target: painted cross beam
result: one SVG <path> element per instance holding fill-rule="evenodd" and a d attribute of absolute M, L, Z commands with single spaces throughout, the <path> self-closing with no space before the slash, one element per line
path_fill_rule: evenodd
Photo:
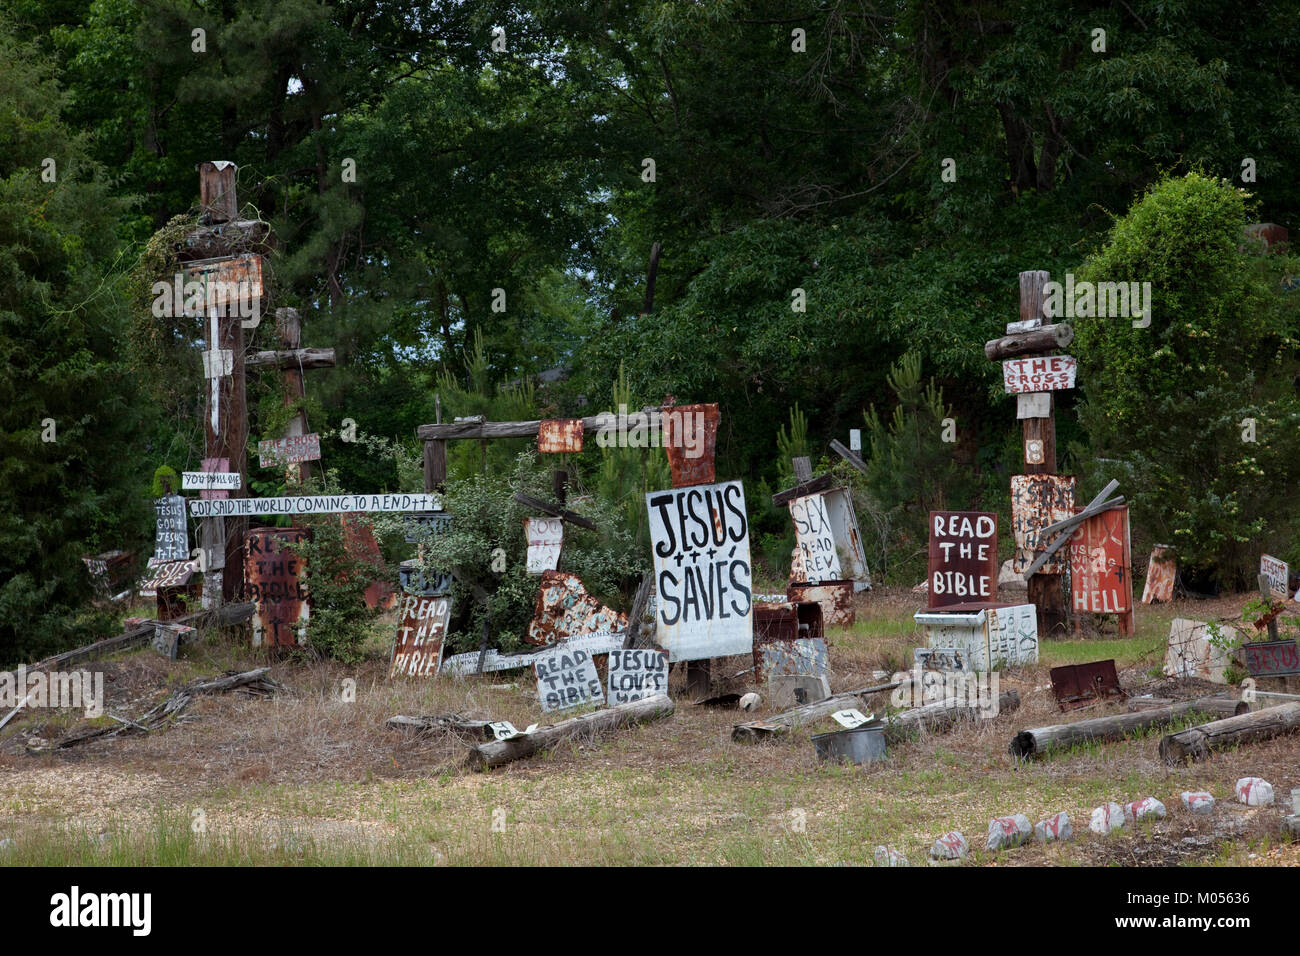
<path fill-rule="evenodd" d="M 1087 506 L 1069 518 L 1048 526 L 1039 533 L 1039 541 L 1050 534 L 1059 532 L 1058 536 L 1040 552 L 1022 575 L 1027 580 L 1046 563 L 1053 554 L 1068 542 L 1082 522 L 1095 515 L 1124 503 L 1123 495 L 1106 501 L 1108 495 L 1118 487 L 1118 480 L 1111 480 L 1099 495 Z"/>
<path fill-rule="evenodd" d="M 781 507 L 796 499 L 828 490 L 833 484 L 832 475 L 826 474 L 798 484 L 791 488 L 777 493 L 772 496 L 773 507 Z"/>
<path fill-rule="evenodd" d="M 589 519 L 563 508 L 558 505 L 517 492 L 513 497 L 515 501 L 527 507 L 536 509 L 565 521 L 593 531 L 598 530 L 596 524 Z"/>

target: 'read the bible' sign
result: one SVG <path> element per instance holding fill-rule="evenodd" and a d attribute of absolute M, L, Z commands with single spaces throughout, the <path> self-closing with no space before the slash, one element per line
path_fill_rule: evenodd
<path fill-rule="evenodd" d="M 929 520 L 928 581 L 928 607 L 935 608 L 970 602 L 991 602 L 996 600 L 999 568 L 997 558 L 997 514 L 976 512 L 931 512 Z"/>

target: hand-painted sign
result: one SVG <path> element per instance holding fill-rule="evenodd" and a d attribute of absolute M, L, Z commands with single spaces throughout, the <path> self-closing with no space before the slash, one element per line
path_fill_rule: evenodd
<path fill-rule="evenodd" d="M 1004 389 L 1008 393 L 1026 393 L 1075 388 L 1077 369 L 1076 359 L 1070 355 L 1010 359 L 1003 362 Z"/>
<path fill-rule="evenodd" d="M 1270 591 L 1286 599 L 1290 597 L 1291 592 L 1288 586 L 1289 578 L 1289 568 L 1287 563 L 1269 555 L 1265 554 L 1261 556 L 1259 573 L 1267 579 Z"/>
<path fill-rule="evenodd" d="M 299 645 L 310 616 L 310 606 L 304 583 L 306 572 L 306 559 L 288 547 L 310 539 L 310 529 L 262 527 L 250 530 L 245 539 L 245 582 L 249 599 L 257 603 L 253 623 L 253 646 L 291 647 Z"/>
<path fill-rule="evenodd" d="M 1300 674 L 1300 654 L 1295 640 L 1284 641 L 1249 643 L 1242 645 L 1247 670 L 1252 677 L 1268 677 L 1287 676 Z"/>
<path fill-rule="evenodd" d="M 190 472 L 182 472 L 182 489 L 187 490 L 239 490 L 242 486 L 242 476 L 237 472 L 226 472 L 212 471 Z"/>
<path fill-rule="evenodd" d="M 318 432 L 302 435 L 289 436 L 277 439 L 259 441 L 260 466 L 264 468 L 280 467 L 285 465 L 320 460 L 321 454 Z"/>
<path fill-rule="evenodd" d="M 397 494 L 314 496 L 294 496 L 267 498 L 242 498 L 219 501 L 193 501 L 189 503 L 190 515 L 197 517 L 217 517 L 263 515 L 340 513 L 355 512 L 418 512 L 442 509 L 440 496 L 428 494 L 407 493 Z"/>
<path fill-rule="evenodd" d="M 1038 656 L 1037 610 L 1035 605 L 1025 604 L 1002 608 L 993 608 L 988 613 L 988 669 L 1037 663 Z"/>
<path fill-rule="evenodd" d="M 625 630 L 627 626 L 626 615 L 605 606 L 588 593 L 577 575 L 555 571 L 543 571 L 533 618 L 523 638 L 528 642 L 537 645 L 553 644 L 575 635 L 613 630 Z"/>
<path fill-rule="evenodd" d="M 670 651 L 670 660 L 692 660 L 752 653 L 753 624 L 752 585 L 748 524 L 743 487 L 740 481 L 647 493 L 646 497 L 657 593 L 657 641 Z"/>
<path fill-rule="evenodd" d="M 1081 613 L 1122 614 L 1132 610 L 1132 587 L 1128 507 L 1120 506 L 1097 514 L 1083 521 L 1069 542 L 1070 572 L 1073 611 Z"/>
<path fill-rule="evenodd" d="M 997 518 L 995 513 L 930 511 L 928 560 L 929 572 L 928 605 L 932 609 L 967 602 L 990 602 L 996 600 L 999 568 L 997 557 Z"/>
<path fill-rule="evenodd" d="M 389 677 L 402 676 L 425 677 L 436 674 L 440 666 L 451 608 L 450 600 L 444 597 L 428 597 L 406 594 L 400 598 L 394 652 Z"/>
<path fill-rule="evenodd" d="M 159 561 L 187 560 L 190 556 L 185 509 L 185 499 L 178 495 L 170 495 L 155 499 L 155 511 L 157 520 L 155 558 Z"/>
<path fill-rule="evenodd" d="M 591 654 L 584 650 L 561 649 L 552 651 L 539 658 L 534 665 L 538 689 L 538 698 L 542 708 L 546 712 L 588 705 L 600 706 L 604 701 L 600 677 Z"/>
<path fill-rule="evenodd" d="M 523 519 L 527 544 L 527 574 L 538 574 L 557 568 L 563 541 L 563 521 L 558 518 L 547 518 L 530 517 Z"/>
<path fill-rule="evenodd" d="M 608 699 L 612 705 L 620 704 L 668 693 L 668 651 L 656 649 L 622 649 L 610 652 L 608 660 Z"/>
<path fill-rule="evenodd" d="M 155 597 L 158 591 L 187 585 L 192 575 L 199 571 L 199 563 L 196 559 L 179 561 L 165 561 L 161 562 L 151 558 L 148 563 L 148 570 L 145 577 L 138 585 L 139 594 L 144 597 Z"/>
<path fill-rule="evenodd" d="M 1172 548 L 1162 545 L 1155 545 L 1148 561 L 1146 578 L 1141 601 L 1145 604 L 1160 602 L 1168 603 L 1172 599 L 1176 573 L 1176 556 Z"/>
<path fill-rule="evenodd" d="M 204 458 L 201 463 L 201 473 L 230 473 L 230 459 L 225 457 Z M 230 497 L 229 490 L 218 488 L 208 489 L 200 488 L 200 499 L 207 500 L 225 499 Z M 241 487 L 237 484 L 236 488 Z"/>
<path fill-rule="evenodd" d="M 399 564 L 399 578 L 401 590 L 406 593 L 429 597 L 445 595 L 450 591 L 453 579 L 451 574 L 444 572 L 426 572 L 420 568 L 419 559 L 409 559 Z"/>
<path fill-rule="evenodd" d="M 429 537 L 445 533 L 450 529 L 453 519 L 450 513 L 438 511 L 424 513 L 415 513 L 405 520 L 406 528 L 404 539 L 406 543 L 423 543 Z"/>
<path fill-rule="evenodd" d="M 846 489 L 833 490 L 794 499 L 788 505 L 795 528 L 800 555 L 801 582 L 816 584 L 828 581 L 855 580 L 870 584 L 869 572 L 851 499 Z"/>
<path fill-rule="evenodd" d="M 584 634 L 531 652 L 512 654 L 503 654 L 494 648 L 488 648 L 485 653 L 475 651 L 459 654 L 444 658 L 438 673 L 449 675 L 460 675 L 478 673 L 481 660 L 483 673 L 520 669 L 531 667 L 539 660 L 559 651 L 583 650 L 590 654 L 606 654 L 622 649 L 625 638 L 625 631 Z"/>
<path fill-rule="evenodd" d="M 1074 499 L 1075 481 L 1074 476 L 1042 475 L 1013 475 L 1011 479 L 1012 531 L 1017 548 L 1013 560 L 1012 571 L 1022 575 L 1034 560 L 1038 551 L 1044 550 L 1051 540 L 1042 538 L 1042 529 L 1075 515 Z M 1068 567 L 1069 551 L 1062 546 L 1037 573 L 1048 574 L 1063 574 Z"/>

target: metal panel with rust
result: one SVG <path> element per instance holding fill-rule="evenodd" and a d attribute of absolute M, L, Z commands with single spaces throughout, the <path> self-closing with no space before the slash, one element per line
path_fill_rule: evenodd
<path fill-rule="evenodd" d="M 1012 530 L 1016 545 L 1012 568 L 1016 574 L 1023 574 L 1036 557 L 1037 552 L 1046 548 L 1050 540 L 1041 538 L 1042 529 L 1073 516 L 1075 512 L 1075 477 L 1071 476 L 1045 474 L 1041 475 L 1013 475 L 1010 480 L 1012 515 Z M 1037 573 L 1044 574 L 1062 574 L 1068 569 L 1069 553 L 1067 548 L 1060 548 Z"/>
<path fill-rule="evenodd" d="M 1085 520 L 1076 531 L 1069 543 L 1072 608 L 1075 613 L 1122 614 L 1132 610 L 1132 592 L 1129 513 L 1127 505 L 1106 510 Z"/>
<path fill-rule="evenodd" d="M 1295 640 L 1280 641 L 1247 643 L 1242 646 L 1245 665 L 1251 677 L 1275 677 L 1300 675 L 1300 654 Z"/>
<path fill-rule="evenodd" d="M 1057 667 L 1050 669 L 1050 678 L 1054 695 L 1062 711 L 1077 709 L 1104 697 L 1113 696 L 1124 696 L 1119 684 L 1114 659 Z"/>
<path fill-rule="evenodd" d="M 245 560 L 244 565 L 246 592 L 257 607 L 253 620 L 253 646 L 267 645 L 274 648 L 299 646 L 300 637 L 305 637 L 305 626 L 310 617 L 310 603 L 305 588 L 305 560 L 286 546 L 311 539 L 311 529 L 263 527 L 249 530 L 244 543 Z"/>
<path fill-rule="evenodd" d="M 554 419 L 540 421 L 538 433 L 538 452 L 543 453 L 577 453 L 583 451 L 584 437 L 584 421 L 580 418 L 574 419 Z"/>
<path fill-rule="evenodd" d="M 661 417 L 662 439 L 669 463 L 674 488 L 714 483 L 716 440 L 720 416 L 717 403 L 668 407 L 662 410 Z"/>
<path fill-rule="evenodd" d="M 587 592 L 581 580 L 574 574 L 550 570 L 543 572 L 533 618 L 524 639 L 535 645 L 549 645 L 580 634 L 625 630 L 627 626 L 626 615 L 604 606 Z"/>
<path fill-rule="evenodd" d="M 813 602 L 797 603 L 781 602 L 777 603 L 755 603 L 754 608 L 754 625 L 753 654 L 756 681 L 762 683 L 767 677 L 764 664 L 766 646 L 780 642 L 790 644 L 799 639 L 824 639 L 821 604 Z"/>
<path fill-rule="evenodd" d="M 790 601 L 798 603 L 815 602 L 821 606 L 823 626 L 850 626 L 854 623 L 856 616 L 853 600 L 853 583 L 849 580 L 816 584 L 790 584 L 787 588 L 787 596 Z"/>
<path fill-rule="evenodd" d="M 288 436 L 283 438 L 259 441 L 260 468 L 271 468 L 291 464 L 320 460 L 321 456 L 319 433 L 308 434 Z"/>
<path fill-rule="evenodd" d="M 791 500 L 788 505 L 800 552 L 804 577 L 798 583 L 820 583 L 826 581 L 855 580 L 870 584 L 868 569 L 852 502 L 846 489 L 833 489 L 822 493 L 811 494 Z"/>

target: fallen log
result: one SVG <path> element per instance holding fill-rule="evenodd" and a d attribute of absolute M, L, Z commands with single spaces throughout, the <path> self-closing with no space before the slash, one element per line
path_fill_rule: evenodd
<path fill-rule="evenodd" d="M 1172 765 L 1188 760 L 1195 761 L 1205 759 L 1214 751 L 1239 745 L 1258 742 L 1279 736 L 1300 732 L 1300 702 L 1279 705 L 1199 725 L 1164 737 L 1159 744 L 1159 754 L 1165 762 Z"/>
<path fill-rule="evenodd" d="M 1006 335 L 986 342 L 985 353 L 989 360 L 1007 359 L 1021 356 L 1038 354 L 1068 347 L 1073 340 L 1074 334 L 1072 326 L 1066 323 L 1045 325 L 1025 331 Z"/>
<path fill-rule="evenodd" d="M 983 710 L 979 703 L 969 703 L 963 698 L 949 698 L 889 716 L 884 721 L 884 729 L 887 742 L 895 743 L 905 739 L 915 731 L 922 729 L 932 732 L 944 732 L 963 720 L 979 718 Z M 1010 690 L 1000 694 L 998 701 L 998 714 L 1017 710 L 1021 699 L 1017 691 Z"/>
<path fill-rule="evenodd" d="M 672 715 L 676 707 L 667 695 L 658 695 L 585 714 L 511 738 L 484 743 L 472 748 L 467 757 L 467 766 L 480 771 L 491 769 L 516 760 L 522 759 L 566 741 L 593 736 L 626 726 L 661 719 Z"/>
<path fill-rule="evenodd" d="M 1066 724 L 1052 725 L 1024 730 L 1016 734 L 1008 748 L 1012 755 L 1023 759 L 1042 755 L 1050 750 L 1067 748 L 1082 742 L 1119 740 L 1138 731 L 1167 725 L 1178 717 L 1190 713 L 1233 715 L 1249 710 L 1249 705 L 1242 701 L 1223 697 L 1206 697 L 1127 713 L 1086 719 Z"/>
<path fill-rule="evenodd" d="M 491 721 L 470 719 L 455 713 L 417 717 L 401 715 L 396 715 L 387 719 L 384 724 L 388 729 L 412 731 L 419 735 L 455 734 L 478 739 L 492 739 L 493 733 L 490 728 Z"/>
<path fill-rule="evenodd" d="M 732 741 L 746 743 L 755 742 L 784 734 L 801 725 L 818 720 L 840 710 L 856 707 L 862 703 L 861 698 L 869 694 L 893 690 L 901 685 L 902 681 L 878 685 L 836 695 L 818 701 L 788 709 L 769 718 L 733 726 Z"/>

